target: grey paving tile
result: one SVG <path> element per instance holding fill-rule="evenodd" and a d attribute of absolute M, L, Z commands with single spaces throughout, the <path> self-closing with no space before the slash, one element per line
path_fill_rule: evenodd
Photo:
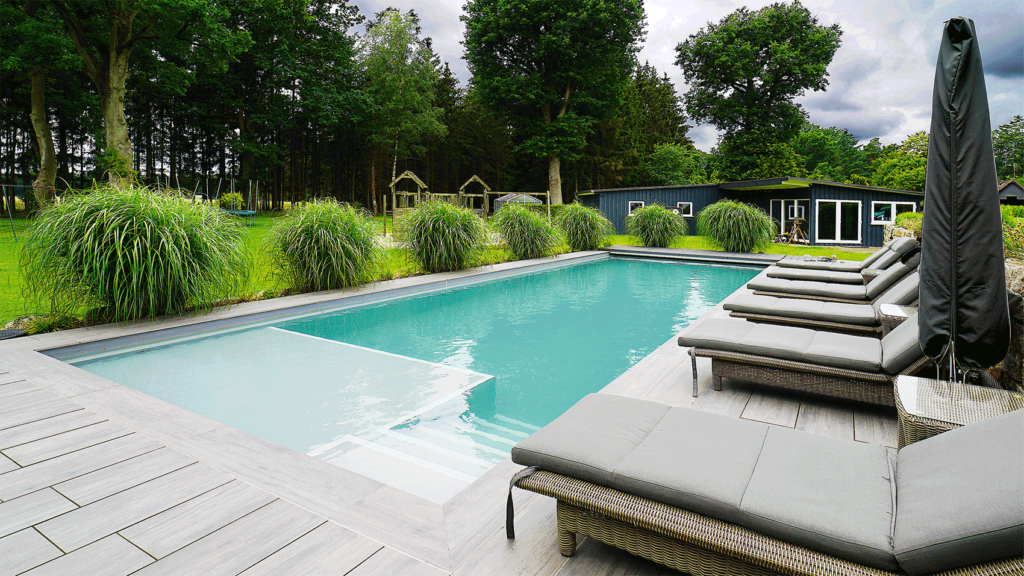
<path fill-rule="evenodd" d="M 26 528 L 0 539 L 0 576 L 13 576 L 51 560 L 63 554 L 60 550 L 32 528 Z"/>
<path fill-rule="evenodd" d="M 275 500 L 273 495 L 238 480 L 235 480 L 148 518 L 121 531 L 122 536 L 154 557 L 161 558 L 227 525 Z"/>
<path fill-rule="evenodd" d="M 679 575 L 680 573 L 676 571 L 630 554 L 624 551 L 588 538 L 580 542 L 575 555 L 567 560 L 556 576 L 658 576 Z"/>
<path fill-rule="evenodd" d="M 2 373 L 0 373 L 0 385 L 5 385 L 13 382 L 24 381 L 24 379 L 21 375 L 5 371 Z"/>
<path fill-rule="evenodd" d="M 7 412 L 37 405 L 44 402 L 53 400 L 59 398 L 50 391 L 37 388 L 37 389 L 19 394 L 4 397 L 0 397 L 0 414 Z"/>
<path fill-rule="evenodd" d="M 25 380 L 21 380 L 8 383 L 3 383 L 0 387 L 0 398 L 4 398 L 16 395 L 18 395 L 39 390 L 39 387 Z M 2 380 L 4 376 L 0 376 L 0 380 Z"/>
<path fill-rule="evenodd" d="M 46 488 L 17 498 L 0 503 L 0 537 L 6 536 L 41 522 L 77 508 L 74 504 L 50 488 Z"/>
<path fill-rule="evenodd" d="M 242 576 L 319 576 L 329 574 L 347 574 L 383 548 L 382 544 L 351 531 L 331 522 L 326 522 L 268 557 L 242 573 Z M 394 574 L 405 574 L 405 572 L 394 572 Z"/>
<path fill-rule="evenodd" d="M 324 518 L 281 500 L 277 500 L 231 524 L 165 557 L 140 571 L 136 576 L 166 575 L 171 576 L 233 576 L 261 561 L 325 522 Z"/>
<path fill-rule="evenodd" d="M 895 448 L 898 442 L 897 423 L 897 415 L 894 408 L 856 404 L 854 408 L 854 433 L 857 441 L 886 446 Z"/>
<path fill-rule="evenodd" d="M 5 361 L 27 380 L 44 389 L 66 398 L 116 385 L 115 383 L 77 368 L 47 355 L 34 351 L 26 350 L 19 353 L 5 354 Z M 56 347 L 77 343 L 56 332 L 54 336 L 46 335 L 50 338 L 40 338 L 40 344 L 35 347 L 45 348 Z M 41 343 L 51 338 L 60 338 L 59 343 L 53 342 L 49 346 Z"/>
<path fill-rule="evenodd" d="M 401 574 L 403 576 L 442 576 L 450 573 L 389 548 L 383 548 L 345 576 L 389 576 Z"/>
<path fill-rule="evenodd" d="M 55 485 L 52 487 L 80 506 L 84 506 L 90 503 L 197 462 L 191 458 L 167 448 L 160 448 Z"/>
<path fill-rule="evenodd" d="M 74 411 L 24 424 L 0 431 L 0 450 L 8 448 L 93 424 L 106 420 L 106 418 L 87 410 L 78 409 Z"/>
<path fill-rule="evenodd" d="M 854 440 L 854 416 L 852 403 L 842 400 L 828 400 L 805 396 L 802 400 L 799 414 L 795 429 L 823 436 L 849 440 Z"/>
<path fill-rule="evenodd" d="M 801 394 L 795 394 L 783 391 L 769 389 L 759 385 L 752 393 L 741 414 L 742 418 L 791 428 L 795 426 L 800 406 Z"/>
<path fill-rule="evenodd" d="M 735 417 L 740 417 L 755 388 L 754 384 L 734 380 L 726 378 L 723 382 L 722 390 L 716 392 L 710 384 L 703 390 L 690 406 L 695 409 L 717 413 Z"/>
<path fill-rule="evenodd" d="M 0 430 L 5 430 L 28 423 L 75 411 L 83 409 L 78 405 L 62 398 L 54 398 L 44 402 L 4 413 L 0 419 Z"/>
<path fill-rule="evenodd" d="M 39 531 L 65 552 L 69 552 L 114 533 L 144 519 L 161 512 L 224 484 L 232 479 L 227 475 L 204 464 L 194 464 L 75 510 L 69 513 L 36 526 Z"/>
<path fill-rule="evenodd" d="M 643 397 L 648 390 L 659 382 L 677 367 L 680 361 L 677 357 L 662 354 L 650 354 L 606 386 L 600 391 L 607 394 L 614 394 L 633 397 Z"/>
<path fill-rule="evenodd" d="M 186 439 L 223 426 L 223 424 L 124 386 L 116 386 L 74 397 L 75 401 L 84 407 L 106 416 L 132 429 L 143 433 L 152 438 L 168 444 L 178 440 Z"/>
<path fill-rule="evenodd" d="M 0 453 L 0 474 L 6 473 L 19 468 L 18 464 L 11 460 L 7 457 Z"/>
<path fill-rule="evenodd" d="M 457 576 L 503 576 L 513 574 L 528 574 L 532 576 L 550 576 L 556 574 L 567 560 L 558 552 L 555 502 L 553 498 L 540 497 L 531 501 L 525 506 L 516 509 L 515 525 L 517 538 L 511 541 L 506 538 L 504 527 L 491 533 L 483 545 L 455 570 Z"/>
<path fill-rule="evenodd" d="M 24 574 L 23 576 L 126 576 L 147 565 L 155 560 L 135 547 L 118 535 L 114 534 L 40 566 Z"/>
<path fill-rule="evenodd" d="M 120 437 L 132 434 L 131 430 L 109 421 L 105 421 L 6 449 L 2 452 L 13 460 L 23 466 L 28 466 L 55 457 L 105 442 Z"/>
<path fill-rule="evenodd" d="M 0 484 L 0 500 L 8 500 L 76 477 L 156 449 L 162 446 L 139 433 L 126 436 L 7 473 Z"/>

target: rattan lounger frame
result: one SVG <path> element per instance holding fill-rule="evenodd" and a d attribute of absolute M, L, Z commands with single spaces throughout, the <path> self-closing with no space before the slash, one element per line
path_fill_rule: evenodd
<path fill-rule="evenodd" d="M 894 388 L 895 376 L 883 373 L 873 373 L 772 358 L 742 353 L 700 348 L 690 348 L 693 376 L 693 397 L 698 396 L 697 357 L 706 357 L 712 359 L 712 383 L 715 390 L 721 390 L 723 377 L 790 390 L 890 407 L 895 407 Z M 930 362 L 926 357 L 922 357 L 899 374 L 914 375 Z"/>
<path fill-rule="evenodd" d="M 859 325 L 808 319 L 732 311 L 730 317 L 742 318 L 753 322 L 792 326 L 860 336 L 868 336 L 881 337 L 881 326 Z"/>
<path fill-rule="evenodd" d="M 900 574 L 861 565 L 781 541 L 732 524 L 581 480 L 544 471 L 539 471 L 517 481 L 517 487 L 555 498 L 557 502 L 557 537 L 561 554 L 568 557 L 575 553 L 576 535 L 583 535 L 694 576 L 748 575 L 753 576 L 785 575 L 792 576 L 896 576 Z M 948 571 L 934 576 L 989 576 L 1019 574 L 1024 570 L 1024 556 Z"/>

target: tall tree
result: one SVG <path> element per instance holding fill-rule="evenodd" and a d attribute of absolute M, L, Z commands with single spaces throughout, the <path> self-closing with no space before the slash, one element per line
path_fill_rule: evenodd
<path fill-rule="evenodd" d="M 65 28 L 83 63 L 83 69 L 94 85 L 100 98 L 104 128 L 104 143 L 106 147 L 111 181 L 119 181 L 130 172 L 134 156 L 124 111 L 126 83 L 132 71 L 131 56 L 138 49 L 159 49 L 167 66 L 174 66 L 185 60 L 192 62 L 211 52 L 224 59 L 248 46 L 250 38 L 243 32 L 230 30 L 222 24 L 228 13 L 217 3 L 211 0 L 79 0 L 72 2 L 64 0 L 51 0 L 52 5 L 63 20 Z M 178 80 L 187 81 L 190 76 L 181 73 Z"/>
<path fill-rule="evenodd" d="M 924 191 L 929 136 L 927 132 L 922 131 L 908 136 L 902 143 L 877 158 L 873 164 L 872 185 L 905 190 Z"/>
<path fill-rule="evenodd" d="M 866 154 L 858 145 L 856 137 L 847 130 L 834 127 L 825 128 L 808 123 L 790 143 L 801 159 L 803 171 L 811 178 L 837 182 L 844 182 L 854 175 L 865 177 L 869 174 L 869 164 L 865 158 Z"/>
<path fill-rule="evenodd" d="M 1014 179 L 1024 176 L 1024 118 L 1017 114 L 1010 122 L 998 126 L 993 132 L 992 137 L 998 177 L 1002 179 Z"/>
<path fill-rule="evenodd" d="M 620 0 L 613 2 L 594 0 L 469 0 L 464 8 L 466 58 L 481 99 L 490 110 L 508 111 L 513 118 L 520 149 L 527 155 L 548 159 L 548 187 L 552 204 L 562 204 L 561 159 L 577 159 L 593 123 L 618 105 L 628 80 L 634 56 L 642 39 L 645 19 L 642 0 Z"/>
<path fill-rule="evenodd" d="M 716 24 L 711 23 L 676 46 L 677 60 L 690 87 L 684 97 L 690 117 L 699 122 L 713 124 L 723 132 L 726 140 L 738 134 L 746 135 L 749 143 L 759 139 L 767 145 L 784 143 L 796 136 L 805 120 L 805 111 L 793 100 L 807 90 L 822 91 L 828 85 L 827 68 L 840 44 L 842 32 L 838 24 L 823 26 L 813 14 L 798 1 L 790 3 L 774 3 L 756 11 L 740 8 Z"/>

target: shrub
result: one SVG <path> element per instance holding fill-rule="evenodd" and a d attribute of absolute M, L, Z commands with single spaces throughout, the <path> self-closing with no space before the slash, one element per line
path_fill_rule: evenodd
<path fill-rule="evenodd" d="M 234 209 L 239 210 L 246 209 L 247 205 L 242 194 L 236 192 L 234 193 L 227 193 L 221 194 L 218 201 L 218 205 L 223 209 Z"/>
<path fill-rule="evenodd" d="M 656 203 L 639 207 L 626 217 L 626 228 L 628 234 L 638 237 L 645 247 L 668 247 L 673 238 L 680 235 L 685 235 L 688 231 L 688 226 L 683 217 L 669 210 L 663 205 Z"/>
<path fill-rule="evenodd" d="M 546 218 L 520 205 L 511 203 L 505 205 L 492 217 L 491 222 L 493 226 L 503 237 L 515 259 L 520 260 L 544 257 L 552 254 L 561 242 L 558 234 Z"/>
<path fill-rule="evenodd" d="M 106 319 L 117 321 L 181 312 L 195 306 L 207 306 L 211 301 L 237 287 L 245 280 L 250 266 L 242 246 L 243 228 L 223 212 L 172 194 L 164 194 L 133 186 L 101 186 L 86 194 L 68 194 L 59 202 L 42 211 L 23 247 L 21 262 L 29 290 L 38 296 L 49 298 L 54 312 L 71 313 L 84 302 L 104 306 Z"/>
<path fill-rule="evenodd" d="M 468 209 L 459 207 L 440 201 L 428 201 L 419 206 L 399 222 L 399 235 L 409 246 L 413 259 L 426 272 L 430 273 L 465 269 L 470 267 L 472 259 L 481 248 L 486 238 L 485 224 L 478 216 Z"/>
<path fill-rule="evenodd" d="M 563 232 L 570 247 L 574 251 L 595 250 L 602 246 L 604 239 L 607 235 L 614 234 L 614 228 L 611 222 L 597 209 L 574 202 L 573 204 L 565 205 L 554 220 L 556 226 Z"/>
<path fill-rule="evenodd" d="M 895 219 L 895 226 L 906 229 L 918 232 L 922 230 L 923 212 L 905 212 L 897 215 Z"/>
<path fill-rule="evenodd" d="M 294 288 L 304 291 L 316 291 L 351 287 L 373 280 L 385 256 L 385 251 L 377 244 L 377 224 L 350 205 L 341 205 L 333 200 L 318 200 L 305 203 L 292 209 L 275 224 L 266 238 L 265 245 L 278 274 L 284 277 Z"/>
<path fill-rule="evenodd" d="M 697 214 L 697 227 L 699 234 L 723 250 L 729 252 L 751 252 L 764 250 L 771 242 L 777 229 L 771 217 L 761 209 L 753 205 L 724 199 L 706 207 Z"/>
<path fill-rule="evenodd" d="M 1001 214 L 1003 222 L 1014 227 L 1017 227 L 1017 220 L 1024 218 L 1024 206 L 1008 205 L 1001 205 Z"/>

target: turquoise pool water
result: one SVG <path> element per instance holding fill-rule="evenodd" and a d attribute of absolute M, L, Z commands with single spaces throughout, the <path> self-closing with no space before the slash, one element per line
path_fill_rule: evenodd
<path fill-rule="evenodd" d="M 464 475 L 477 476 L 505 457 L 516 442 L 557 417 L 587 393 L 599 390 L 758 273 L 758 269 L 617 259 L 609 259 L 382 303 L 72 360 L 81 368 L 282 445 L 329 460 L 355 442 L 433 462 Z"/>

